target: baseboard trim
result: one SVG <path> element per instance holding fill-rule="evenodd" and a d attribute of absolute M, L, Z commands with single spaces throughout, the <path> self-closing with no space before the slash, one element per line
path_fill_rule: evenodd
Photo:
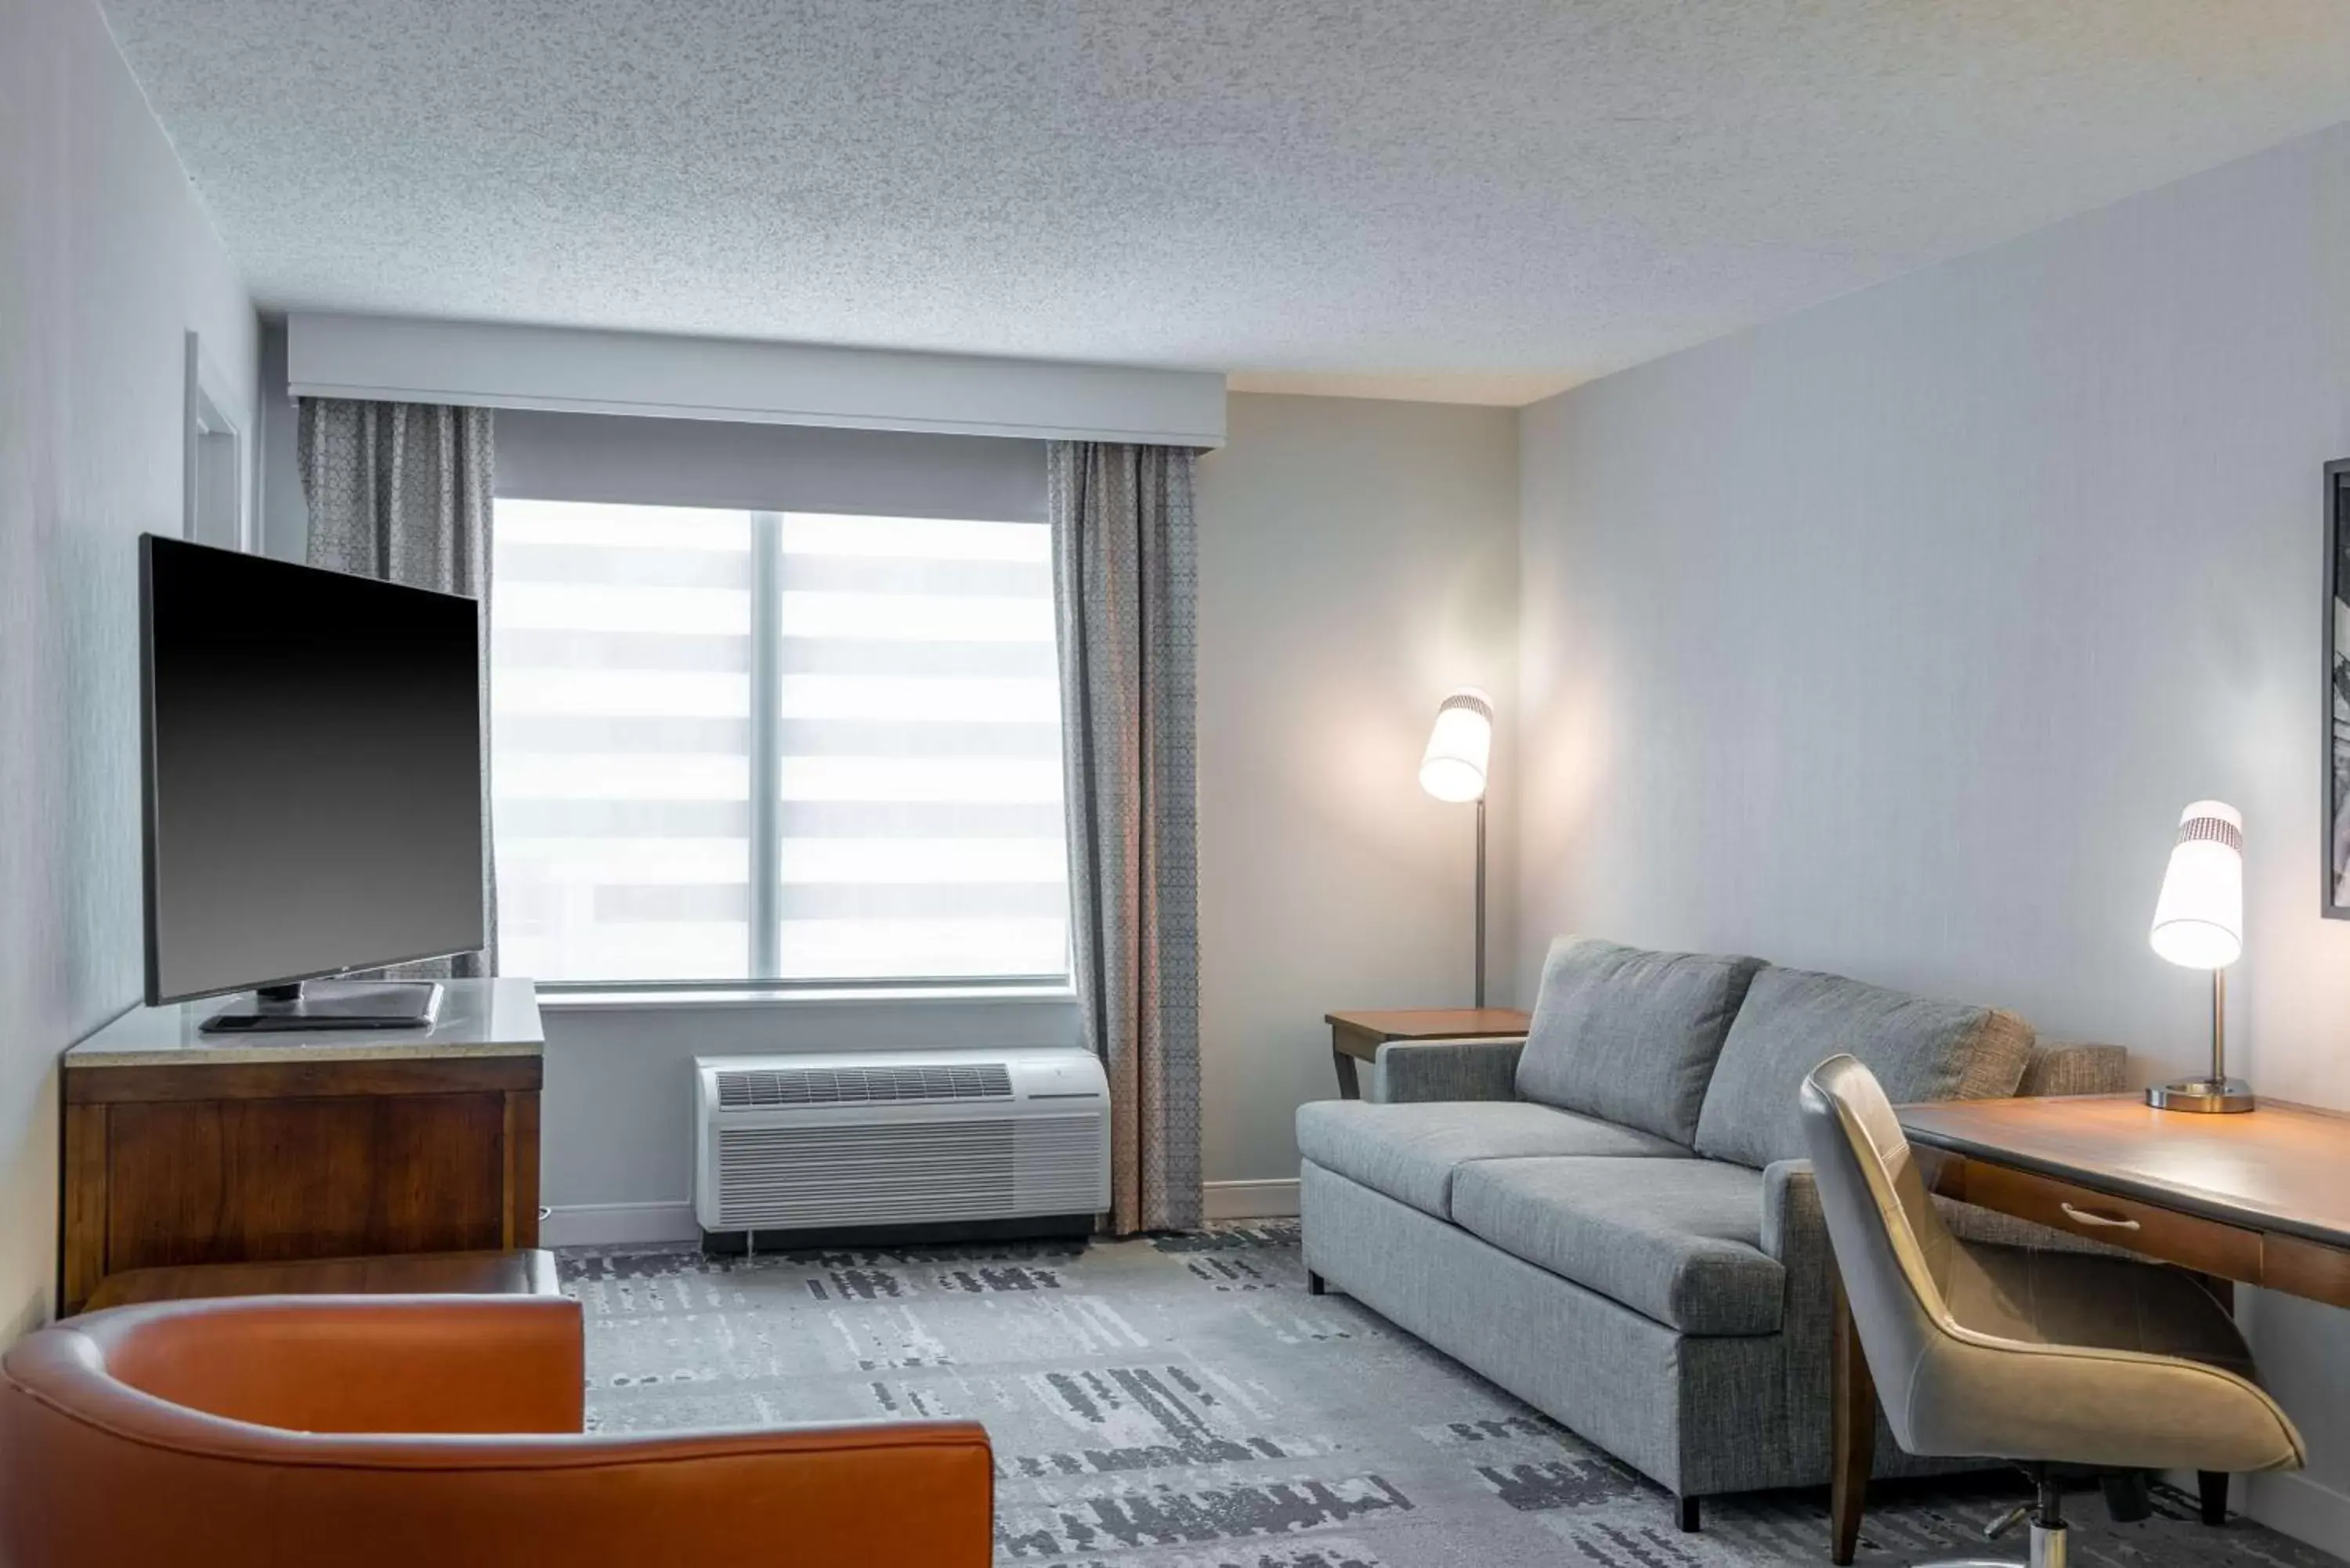
<path fill-rule="evenodd" d="M 1285 1179 L 1208 1181 L 1203 1183 L 1203 1214 L 1209 1220 L 1295 1217 L 1299 1211 L 1299 1180 Z"/>
<path fill-rule="evenodd" d="M 701 1234 L 691 1203 L 681 1201 L 555 1206 L 540 1223 L 542 1246 L 600 1246 L 699 1241 Z M 1214 1220 L 1295 1217 L 1299 1210 L 1299 1182 L 1295 1179 L 1210 1181 L 1203 1183 L 1203 1217 Z"/>
<path fill-rule="evenodd" d="M 2337 1555 L 2350 1555 L 2350 1497 L 2304 1475 L 2289 1472 L 2270 1472 L 2240 1479 L 2239 1485 L 2245 1494 L 2237 1503 L 2242 1511 L 2267 1525 L 2304 1542 Z"/>
<path fill-rule="evenodd" d="M 645 1244 L 700 1241 L 700 1232 L 691 1203 L 681 1201 L 561 1206 L 552 1207 L 540 1225 L 541 1244 L 549 1247 Z"/>

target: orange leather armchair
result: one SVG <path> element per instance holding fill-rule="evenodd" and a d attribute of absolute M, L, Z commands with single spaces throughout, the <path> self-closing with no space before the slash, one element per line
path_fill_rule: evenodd
<path fill-rule="evenodd" d="M 309 1297 L 201 1300 L 122 1306 L 34 1332 L 0 1356 L 0 1565 L 9 1568 L 335 1564 L 360 1568 L 512 1568 L 515 1564 L 631 1568 L 668 1563 L 983 1568 L 991 1555 L 993 1461 L 984 1430 L 974 1423 L 938 1422 L 723 1431 L 678 1436 L 583 1435 L 582 1325 L 577 1303 L 544 1297 Z"/>

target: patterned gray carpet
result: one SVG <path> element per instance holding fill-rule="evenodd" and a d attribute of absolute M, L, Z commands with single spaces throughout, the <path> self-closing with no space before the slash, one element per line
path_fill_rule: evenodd
<path fill-rule="evenodd" d="M 997 1562 L 1066 1568 L 1508 1568 L 1516 1564 L 1601 1564 L 1621 1568 L 1825 1563 L 1825 1490 L 1708 1500 L 1702 1533 L 1678 1532 L 1662 1492 L 1517 1401 L 1345 1298 L 1307 1295 L 1292 1224 L 1118 1243 L 1022 1244 L 707 1260 L 695 1251 L 566 1251 L 562 1275 L 588 1314 L 590 1426 L 631 1432 L 926 1416 L 976 1417 L 989 1428 L 999 1463 Z M 2116 1528 L 2089 1493 L 2073 1508 L 2074 1561 L 2089 1565 L 2332 1568 L 2338 1561 L 2243 1520 L 2209 1530 L 2180 1494 L 2158 1491 L 2154 1520 Z M 1981 1552 L 1973 1533 L 2015 1490 L 1997 1479 L 1880 1490 L 1859 1562 L 1880 1566 Z"/>

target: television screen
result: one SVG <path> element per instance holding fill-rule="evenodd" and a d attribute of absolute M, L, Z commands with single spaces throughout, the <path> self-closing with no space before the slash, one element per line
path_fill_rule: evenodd
<path fill-rule="evenodd" d="M 478 949 L 484 944 L 479 610 L 476 601 L 151 535 L 140 539 L 147 1002 L 151 1005 Z"/>

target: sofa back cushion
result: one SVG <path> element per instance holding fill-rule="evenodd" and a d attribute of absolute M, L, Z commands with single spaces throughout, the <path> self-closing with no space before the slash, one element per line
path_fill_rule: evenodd
<path fill-rule="evenodd" d="M 1801 1084 L 1813 1068 L 1830 1056 L 1847 1052 L 1869 1066 L 1893 1102 L 2006 1096 L 2015 1093 L 2033 1047 L 2033 1031 L 2021 1017 L 2003 1011 L 1913 995 L 1833 975 L 1767 966 L 1753 977 L 1708 1085 L 1693 1146 L 1700 1155 L 1758 1168 L 1809 1156 L 1797 1108 Z"/>
<path fill-rule="evenodd" d="M 1650 951 L 1590 939 L 1563 937 L 1553 942 L 1515 1080 L 1522 1097 L 1651 1132 L 1685 1146 L 1692 1140 L 1714 1064 L 1761 961 L 1739 957 Z"/>

